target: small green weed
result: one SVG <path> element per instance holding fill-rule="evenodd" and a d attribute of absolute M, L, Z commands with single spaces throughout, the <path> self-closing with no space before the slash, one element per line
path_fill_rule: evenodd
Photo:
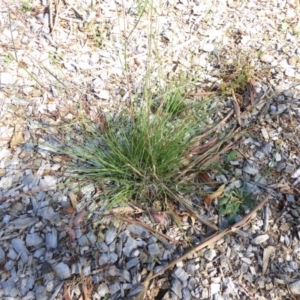
<path fill-rule="evenodd" d="M 223 169 L 227 170 L 231 170 L 232 167 L 230 163 L 236 159 L 237 155 L 237 151 L 235 150 L 231 150 L 228 154 L 226 158 L 222 167 Z"/>
<path fill-rule="evenodd" d="M 229 191 L 225 191 L 224 193 L 224 197 L 219 200 L 218 203 L 220 207 L 219 210 L 219 214 L 222 216 L 228 216 L 228 219 L 230 223 L 234 223 L 236 215 L 239 213 L 245 214 L 245 207 L 249 208 L 250 209 L 254 208 L 255 204 L 255 201 L 252 196 L 250 192 L 249 192 L 243 187 L 241 188 L 235 188 Z"/>
<path fill-rule="evenodd" d="M 219 88 L 222 95 L 226 96 L 228 95 L 232 95 L 232 88 L 235 93 L 240 94 L 238 93 L 243 93 L 249 83 L 253 77 L 254 75 L 254 69 L 252 65 L 246 60 L 241 60 L 243 61 L 239 62 L 233 64 L 225 65 L 224 70 L 225 68 L 225 71 L 222 77 L 223 81 L 221 83 Z"/>
<path fill-rule="evenodd" d="M 10 64 L 11 63 L 13 59 L 11 55 L 9 53 L 7 56 L 6 54 L 3 58 L 3 62 L 6 64 Z"/>
<path fill-rule="evenodd" d="M 32 8 L 29 1 L 23 1 L 22 4 L 22 10 L 26 11 L 29 12 L 27 11 L 32 11 Z"/>

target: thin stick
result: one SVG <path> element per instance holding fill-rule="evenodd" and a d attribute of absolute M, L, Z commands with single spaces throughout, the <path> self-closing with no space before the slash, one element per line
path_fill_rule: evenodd
<path fill-rule="evenodd" d="M 16 194 L 18 195 L 9 196 L 1 198 L 0 199 L 0 203 L 7 201 L 5 200 L 13 199 L 15 198 L 24 196 L 32 193 L 36 193 L 42 191 L 47 191 L 52 188 L 50 187 L 54 187 L 57 185 L 50 185 L 52 186 L 48 186 L 43 188 L 39 188 L 31 190 L 24 192 Z"/>
<path fill-rule="evenodd" d="M 188 210 L 190 213 L 191 214 L 195 217 L 202 223 L 216 231 L 220 230 L 219 229 L 217 226 L 211 223 L 202 217 L 194 211 L 188 207 L 186 206 L 185 206 Z"/>
<path fill-rule="evenodd" d="M 236 129 L 234 127 L 229 134 L 215 145 L 208 150 L 208 151 L 201 155 L 195 160 L 191 163 L 190 162 L 189 166 L 179 173 L 175 178 L 176 182 L 180 177 L 184 176 L 187 172 L 191 170 L 193 167 L 206 159 L 207 161 L 207 157 L 211 155 L 211 153 L 220 147 L 222 143 L 223 143 L 231 137 L 234 133 Z"/>
<path fill-rule="evenodd" d="M 231 148 L 232 150 L 233 144 L 233 142 L 231 142 L 227 145 L 216 154 L 216 155 L 212 157 L 208 157 L 208 158 L 202 161 L 201 162 L 201 166 L 204 167 L 208 165 L 213 161 L 215 161 L 217 157 L 223 153 L 228 152 Z"/>
<path fill-rule="evenodd" d="M 59 10 L 60 0 L 57 0 L 57 4 L 55 0 L 55 3 L 56 8 L 55 11 L 55 15 L 54 22 L 51 29 L 51 34 L 53 34 L 55 27 L 56 27 L 59 14 Z M 50 1 L 51 3 L 51 0 Z"/>
<path fill-rule="evenodd" d="M 192 214 L 202 223 L 216 231 L 220 230 L 219 229 L 216 225 L 212 224 L 204 218 L 199 215 L 196 213 L 184 203 L 184 201 L 174 193 L 162 182 L 156 177 L 160 182 L 159 182 L 163 187 L 163 188 L 167 190 L 169 194 L 173 197 L 180 203 Z"/>
<path fill-rule="evenodd" d="M 218 92 L 198 92 L 194 93 L 190 93 L 189 95 L 192 96 L 203 96 L 208 95 L 215 94 Z"/>
<path fill-rule="evenodd" d="M 165 267 L 155 274 L 149 278 L 147 278 L 147 281 L 155 278 L 162 274 L 169 269 L 173 267 L 178 263 L 194 254 L 194 253 L 199 251 L 208 246 L 213 244 L 229 233 L 233 233 L 235 232 L 250 222 L 252 218 L 256 215 L 256 212 L 262 208 L 267 202 L 269 199 L 271 194 L 268 194 L 266 198 L 262 201 L 248 214 L 239 221 L 230 227 L 223 231 L 215 234 L 210 237 L 197 246 L 180 257 L 174 260 Z M 144 280 L 143 284 L 146 282 Z"/>
<path fill-rule="evenodd" d="M 49 3 L 49 20 L 50 32 L 52 32 L 53 26 L 53 14 L 52 16 L 53 12 L 53 5 L 52 0 L 50 0 Z"/>
<path fill-rule="evenodd" d="M 238 124 L 241 126 L 242 126 L 241 116 L 240 107 L 235 95 L 235 93 L 233 89 L 231 89 L 232 96 L 233 100 L 232 102 L 233 102 L 234 109 Z"/>
<path fill-rule="evenodd" d="M 113 216 L 125 222 L 133 224 L 138 224 L 142 226 L 152 232 L 172 242 L 176 244 L 182 244 L 179 241 L 172 238 L 152 228 L 148 225 L 140 221 L 136 220 L 132 220 L 122 216 L 118 214 L 112 213 L 112 217 Z"/>
<path fill-rule="evenodd" d="M 220 122 L 210 129 L 201 135 L 194 138 L 195 139 L 191 142 L 193 143 L 197 141 L 200 141 L 201 140 L 208 135 L 213 132 L 217 130 L 216 129 L 227 121 L 227 119 L 228 119 L 233 115 L 233 111 L 231 110 Z"/>

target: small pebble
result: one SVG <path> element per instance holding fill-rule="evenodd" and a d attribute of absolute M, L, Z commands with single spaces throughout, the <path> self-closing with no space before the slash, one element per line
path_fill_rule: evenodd
<path fill-rule="evenodd" d="M 258 244 L 256 245 L 263 243 L 269 239 L 269 235 L 265 234 L 267 235 L 260 235 L 253 239 L 252 242 L 254 244 Z"/>
<path fill-rule="evenodd" d="M 213 249 L 207 249 L 209 250 L 205 251 L 204 256 L 208 261 L 212 261 L 216 256 L 217 254 L 215 250 Z"/>
<path fill-rule="evenodd" d="M 296 281 L 293 283 L 289 285 L 289 289 L 292 294 L 296 295 L 300 295 L 300 280 L 299 280 L 297 281 Z"/>
<path fill-rule="evenodd" d="M 208 44 L 204 44 L 202 47 L 202 50 L 206 52 L 213 52 L 215 48 L 213 44 L 206 43 Z"/>

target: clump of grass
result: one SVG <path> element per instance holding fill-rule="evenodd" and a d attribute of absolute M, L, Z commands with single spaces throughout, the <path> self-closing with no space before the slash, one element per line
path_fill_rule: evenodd
<path fill-rule="evenodd" d="M 254 68 L 246 58 L 242 58 L 233 63 L 227 64 L 223 67 L 224 71 L 222 77 L 222 81 L 219 87 L 220 92 L 224 96 L 232 95 L 232 90 L 238 94 L 244 92 L 246 88 L 249 83 L 253 79 L 254 73 Z"/>
<path fill-rule="evenodd" d="M 84 183 L 93 182 L 101 186 L 106 197 L 106 204 L 108 209 L 116 205 L 123 205 L 129 202 L 133 202 L 145 208 L 151 207 L 151 203 L 155 200 L 162 200 L 166 197 L 174 199 L 173 197 L 176 192 L 176 177 L 184 165 L 184 158 L 191 142 L 195 135 L 200 134 L 199 125 L 208 117 L 207 103 L 204 101 L 195 105 L 189 105 L 185 103 L 185 94 L 182 88 L 168 90 L 159 97 L 134 103 L 129 110 L 125 109 L 116 116 L 110 117 L 106 116 L 103 124 L 95 124 L 84 117 L 78 124 L 82 142 L 71 140 L 67 145 L 55 147 L 57 151 L 70 157 L 69 163 L 75 178 Z"/>

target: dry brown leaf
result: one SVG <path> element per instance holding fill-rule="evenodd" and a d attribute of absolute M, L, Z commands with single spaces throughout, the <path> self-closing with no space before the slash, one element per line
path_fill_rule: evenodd
<path fill-rule="evenodd" d="M 212 139 L 206 142 L 205 144 L 199 145 L 195 147 L 187 154 L 186 158 L 189 159 L 195 155 L 198 154 L 203 153 L 217 141 L 217 139 L 216 138 L 212 138 Z M 195 141 L 191 142 L 194 144 L 194 142 L 197 143 L 195 142 L 199 143 L 199 140 L 198 142 L 197 137 L 195 137 Z"/>
<path fill-rule="evenodd" d="M 153 218 L 155 222 L 162 224 L 165 224 L 165 226 L 168 222 L 168 218 L 165 214 L 161 214 L 157 212 L 151 211 L 150 213 Z"/>
<path fill-rule="evenodd" d="M 209 195 L 206 195 L 204 199 L 204 201 L 207 206 L 211 206 L 211 204 L 213 200 Z"/>
<path fill-rule="evenodd" d="M 19 145 L 23 143 L 24 139 L 23 138 L 23 132 L 19 131 L 15 131 L 10 142 L 10 148 L 13 149 Z"/>
<path fill-rule="evenodd" d="M 64 300 L 72 300 L 71 298 L 70 289 L 70 288 L 65 282 L 64 287 Z"/>
<path fill-rule="evenodd" d="M 74 194 L 71 190 L 69 193 L 69 197 L 71 201 L 73 208 L 75 208 L 77 203 L 77 198 L 76 194 Z"/>
<path fill-rule="evenodd" d="M 132 214 L 132 213 L 136 214 L 144 212 L 143 210 L 133 205 L 124 206 L 118 207 L 115 208 L 110 211 L 111 213 L 122 214 L 120 215 L 125 214 Z"/>
<path fill-rule="evenodd" d="M 210 206 L 213 200 L 218 197 L 221 196 L 225 188 L 225 184 L 224 184 L 220 186 L 214 193 L 206 195 L 204 199 L 205 204 L 208 206 Z"/>
<path fill-rule="evenodd" d="M 90 300 L 91 298 L 92 293 L 93 289 L 93 281 L 91 276 L 84 278 L 82 274 L 81 276 L 82 288 L 84 296 L 84 300 Z"/>
<path fill-rule="evenodd" d="M 262 272 L 263 276 L 265 274 L 267 270 L 270 257 L 273 253 L 275 250 L 276 249 L 272 246 L 268 246 L 268 247 L 264 249 L 263 258 L 263 268 Z"/>
<path fill-rule="evenodd" d="M 70 206 L 63 208 L 63 213 L 66 214 L 72 214 L 76 211 L 75 210 L 73 206 Z"/>
<path fill-rule="evenodd" d="M 53 161 L 58 162 L 56 163 L 65 162 L 69 160 L 69 158 L 65 155 L 62 155 L 58 156 L 54 156 L 52 157 Z"/>
<path fill-rule="evenodd" d="M 5 169 L 0 169 L 0 177 L 4 175 L 5 175 L 6 171 Z"/>
<path fill-rule="evenodd" d="M 201 172 L 198 174 L 198 178 L 199 182 L 206 183 L 213 188 L 217 187 L 216 186 L 212 181 L 212 180 L 208 174 L 207 172 Z"/>
<path fill-rule="evenodd" d="M 73 223 L 74 226 L 78 226 L 82 221 L 84 218 L 86 214 L 87 213 L 85 209 L 82 209 L 82 210 L 78 212 L 74 218 Z"/>
<path fill-rule="evenodd" d="M 69 238 L 71 242 L 75 242 L 76 238 L 76 233 L 74 229 L 69 226 L 65 226 L 65 228 L 64 228 L 67 233 L 69 234 Z"/>

